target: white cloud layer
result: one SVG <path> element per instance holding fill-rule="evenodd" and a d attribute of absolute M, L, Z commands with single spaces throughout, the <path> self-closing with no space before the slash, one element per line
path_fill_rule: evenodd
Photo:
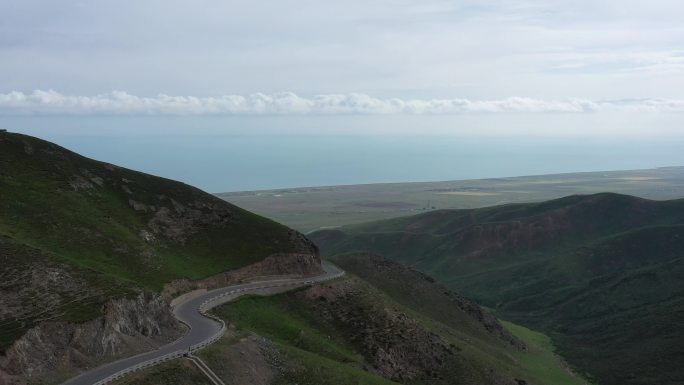
<path fill-rule="evenodd" d="M 28 94 L 16 91 L 0 94 L 0 114 L 7 115 L 201 115 L 247 115 L 328 114 L 454 114 L 477 113 L 590 113 L 614 111 L 625 112 L 684 112 L 684 100 L 670 99 L 639 99 L 594 101 L 585 99 L 546 100 L 523 97 L 511 97 L 499 100 L 439 99 L 382 99 L 359 93 L 339 94 L 322 94 L 307 98 L 288 92 L 269 94 L 257 93 L 246 96 L 238 95 L 226 95 L 218 97 L 174 96 L 160 94 L 155 97 L 142 97 L 119 91 L 91 96 L 65 95 L 52 90 L 36 90 Z"/>

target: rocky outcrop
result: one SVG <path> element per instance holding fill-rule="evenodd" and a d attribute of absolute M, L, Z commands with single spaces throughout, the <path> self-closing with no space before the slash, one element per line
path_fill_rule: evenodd
<path fill-rule="evenodd" d="M 185 329 L 174 317 L 167 303 L 159 296 L 143 292 L 134 298 L 112 300 L 105 305 L 104 315 L 93 320 L 79 324 L 63 322 L 44 322 L 31 329 L 20 338 L 16 340 L 0 359 L 0 384 L 22 384 L 29 380 L 34 380 L 57 373 L 76 373 L 88 367 L 119 356 L 126 356 L 155 348 L 180 336 Z"/>
<path fill-rule="evenodd" d="M 138 203 L 130 205 L 137 211 L 141 211 L 141 205 L 146 213 L 148 208 L 154 213 L 153 217 L 149 220 L 148 225 L 153 232 L 173 242 L 183 244 L 191 236 L 203 230 L 223 226 L 230 222 L 233 216 L 232 212 L 227 208 L 212 202 L 202 201 L 198 200 L 185 205 L 171 198 L 161 197 L 160 202 L 165 205 L 158 208 Z"/>
<path fill-rule="evenodd" d="M 239 269 L 233 270 L 212 276 L 202 280 L 194 281 L 186 279 L 176 280 L 164 286 L 162 295 L 168 300 L 180 294 L 197 289 L 211 289 L 230 285 L 242 282 L 257 280 L 275 276 L 288 277 L 302 277 L 318 275 L 323 273 L 320 262 L 320 258 L 317 251 L 309 253 L 282 253 L 274 254 L 258 262 Z"/>
<path fill-rule="evenodd" d="M 4 263 L 4 269 L 0 269 L 0 324 L 5 324 L 13 320 L 19 321 L 30 324 L 53 318 L 64 312 L 64 307 L 68 304 L 74 305 L 80 301 L 93 300 L 106 294 L 105 289 L 94 285 L 64 264 L 51 262 L 37 251 L 24 247 L 18 250 L 19 245 L 12 243 L 11 239 L 0 236 L 0 263 Z M 10 253 L 23 258 L 19 263 L 10 259 Z"/>
<path fill-rule="evenodd" d="M 371 288 L 357 277 L 346 280 L 317 285 L 292 294 L 311 307 L 310 311 L 343 335 L 345 339 L 363 355 L 367 364 L 364 369 L 396 382 L 403 383 L 452 383 L 454 376 L 466 369 L 467 361 L 461 348 L 427 327 L 406 310 L 395 306 L 385 300 L 384 296 Z M 479 378 L 471 379 L 461 379 L 463 384 L 515 384 L 512 380 L 494 371 L 479 372 Z"/>
<path fill-rule="evenodd" d="M 330 260 L 347 271 L 356 275 L 388 294 L 398 302 L 418 310 L 422 313 L 448 325 L 457 325 L 462 329 L 467 328 L 476 335 L 485 333 L 522 351 L 528 348 L 504 328 L 497 318 L 469 299 L 450 290 L 437 282 L 431 277 L 412 268 L 401 264 L 379 255 L 367 253 L 352 253 L 335 256 Z"/>
<path fill-rule="evenodd" d="M 496 317 L 482 308 L 478 304 L 438 283 L 432 278 L 414 269 L 379 255 L 367 253 L 351 253 L 333 257 L 331 260 L 346 270 L 360 277 L 380 289 L 386 292 L 398 302 L 419 310 L 435 319 L 448 325 L 458 324 L 462 328 L 469 327 L 476 333 L 483 331 L 521 350 L 525 350 L 527 346 L 505 329 Z"/>
<path fill-rule="evenodd" d="M 389 379 L 397 381 L 415 379 L 419 377 L 429 377 L 440 370 L 443 362 L 457 353 L 457 349 L 435 334 L 423 328 L 420 324 L 403 312 L 381 305 L 380 301 L 369 301 L 365 290 L 360 282 L 353 279 L 328 285 L 317 285 L 298 294 L 307 300 L 317 302 L 316 312 L 331 320 L 341 330 L 347 331 L 349 340 L 360 350 L 369 361 L 370 365 L 369 370 Z"/>
<path fill-rule="evenodd" d="M 288 232 L 289 243 L 291 243 L 295 253 L 313 255 L 320 263 L 319 249 L 311 240 L 301 233 L 295 230 L 289 229 Z"/>
<path fill-rule="evenodd" d="M 229 330 L 227 334 L 238 341 L 233 344 L 211 351 L 203 352 L 203 359 L 221 379 L 225 385 L 241 385 L 245 384 L 256 385 L 270 385 L 275 384 L 283 369 L 285 358 L 273 342 L 256 335 L 241 337 L 233 330 Z"/>

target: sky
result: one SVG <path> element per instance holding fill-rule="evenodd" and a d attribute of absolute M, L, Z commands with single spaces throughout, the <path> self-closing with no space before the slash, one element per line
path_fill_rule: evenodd
<path fill-rule="evenodd" d="M 0 127 L 44 137 L 93 155 L 114 153 L 86 138 L 98 137 L 135 141 L 141 135 L 162 141 L 181 136 L 206 135 L 223 140 L 243 136 L 287 140 L 325 136 L 423 137 L 480 138 L 483 147 L 489 139 L 507 137 L 507 144 L 539 139 L 555 140 L 561 152 L 564 139 L 579 143 L 591 137 L 621 145 L 641 138 L 666 143 L 684 139 L 684 2 L 660 0 L 579 0 L 570 2 L 557 0 L 373 1 L 265 1 L 89 0 L 0 0 Z M 169 168 L 158 172 L 185 180 L 192 177 Z M 316 179 L 296 176 L 300 183 L 322 183 Z M 417 176 L 409 172 L 394 179 L 414 180 Z M 340 141 L 341 146 L 353 153 L 353 142 Z M 681 162 L 675 153 L 660 162 Z M 113 155 L 105 160 L 122 163 L 127 159 Z M 152 148 L 149 157 L 166 155 Z M 650 156 L 643 155 L 642 164 L 652 164 Z M 595 169 L 611 166 L 598 160 Z M 283 160 L 273 155 L 274 166 Z M 429 150 L 434 144 L 419 142 Z M 501 173 L 509 172 L 502 161 Z M 144 167 L 143 161 L 129 166 Z"/>

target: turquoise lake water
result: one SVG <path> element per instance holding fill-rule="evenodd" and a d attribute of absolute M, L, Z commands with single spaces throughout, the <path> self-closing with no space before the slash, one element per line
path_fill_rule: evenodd
<path fill-rule="evenodd" d="M 446 180 L 527 175 L 565 172 L 631 169 L 684 165 L 684 138 L 618 139 L 608 137 L 592 138 L 485 137 L 449 135 L 347 135 L 235 133 L 230 130 L 214 130 L 205 133 L 178 129 L 166 132 L 129 127 L 119 130 L 103 128 L 98 131 L 66 129 L 46 129 L 36 126 L 34 120 L 15 120 L 12 129 L 47 139 L 87 156 L 195 185 L 209 192 L 217 192 L 288 187 L 391 182 Z"/>

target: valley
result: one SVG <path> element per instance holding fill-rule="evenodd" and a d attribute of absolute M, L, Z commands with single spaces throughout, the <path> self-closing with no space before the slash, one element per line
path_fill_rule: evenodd
<path fill-rule="evenodd" d="M 684 42 L 682 1 L 442 1 L 143 1 L 23 0 L 0 2 L 0 385 L 684 385 Z"/>
<path fill-rule="evenodd" d="M 570 371 L 538 334 L 511 324 L 504 325 L 473 302 L 450 291 L 425 275 L 379 256 L 362 254 L 334 257 L 334 261 L 348 273 L 335 280 L 267 297 L 255 296 L 243 298 L 216 308 L 215 314 L 231 326 L 223 339 L 198 354 L 226 385 L 249 383 L 260 384 L 447 384 L 455 383 L 474 384 L 589 384 L 584 379 Z M 140 383 L 175 384 L 170 380 L 159 380 L 169 369 L 160 366 L 135 376 Z M 132 383 L 123 379 L 122 384 Z"/>
<path fill-rule="evenodd" d="M 185 184 L 94 161 L 40 139 L 12 133 L 0 133 L 0 255 L 2 259 L 0 296 L 2 350 L 0 354 L 0 385 L 94 384 L 98 383 L 203 384 L 209 379 L 182 358 L 189 347 L 202 346 L 195 354 L 225 383 L 300 384 L 392 384 L 479 384 L 524 385 L 554 383 L 576 385 L 588 383 L 582 376 L 572 371 L 541 335 L 509 322 L 503 323 L 475 302 L 437 283 L 434 279 L 382 256 L 364 253 L 335 256 L 322 264 L 317 244 L 295 230 L 239 208 Z M 219 324 L 195 312 L 207 299 L 223 292 L 231 302 L 211 310 L 226 326 L 217 334 Z M 234 300 L 234 290 L 253 295 Z M 346 272 L 341 278 L 330 262 Z"/>
<path fill-rule="evenodd" d="M 318 231 L 309 235 L 327 256 L 353 252 L 370 252 L 380 254 L 429 274 L 452 289 L 478 301 L 500 317 L 546 333 L 571 365 L 601 384 L 676 384 L 684 379 L 678 360 L 682 353 L 681 342 L 684 338 L 678 326 L 683 322 L 684 286 L 681 279 L 684 256 L 684 200 L 656 201 L 610 193 L 577 195 L 539 203 L 513 204 L 468 210 L 438 210 L 418 215 Z"/>

